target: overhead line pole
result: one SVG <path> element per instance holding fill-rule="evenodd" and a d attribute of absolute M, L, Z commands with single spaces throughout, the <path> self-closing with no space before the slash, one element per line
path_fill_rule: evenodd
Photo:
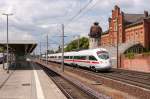
<path fill-rule="evenodd" d="M 62 58 L 61 71 L 64 72 L 64 24 L 62 24 Z"/>
<path fill-rule="evenodd" d="M 46 64 L 48 64 L 48 33 L 47 35 L 47 44 L 46 55 Z"/>
<path fill-rule="evenodd" d="M 41 59 L 41 41 L 40 43 L 40 61 Z"/>
<path fill-rule="evenodd" d="M 80 35 L 78 35 L 78 51 L 80 48 Z"/>
<path fill-rule="evenodd" d="M 117 30 L 117 68 L 119 68 L 119 37 L 118 24 L 118 18 L 116 18 L 116 26 L 117 24 L 116 28 L 117 26 L 116 32 Z"/>

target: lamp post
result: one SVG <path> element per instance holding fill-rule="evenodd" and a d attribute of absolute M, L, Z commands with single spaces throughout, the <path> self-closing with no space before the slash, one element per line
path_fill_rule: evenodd
<path fill-rule="evenodd" d="M 9 66 L 8 62 L 9 56 L 8 57 L 9 51 L 9 47 L 8 42 L 9 44 L 8 39 L 9 39 L 8 32 L 8 16 L 14 15 L 12 13 L 8 14 L 4 13 L 1 15 L 5 15 L 7 18 L 7 73 L 9 73 Z"/>

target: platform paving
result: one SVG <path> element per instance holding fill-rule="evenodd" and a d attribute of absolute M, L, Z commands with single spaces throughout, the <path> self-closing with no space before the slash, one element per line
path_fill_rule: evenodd
<path fill-rule="evenodd" d="M 17 64 L 17 68 L 15 69 L 12 68 L 9 72 L 9 74 L 6 73 L 6 70 L 3 70 L 1 63 L 0 65 L 0 99 L 66 99 L 65 95 L 60 91 L 60 90 L 54 83 L 45 73 L 39 66 L 34 63 L 27 62 L 23 62 L 19 64 Z"/>

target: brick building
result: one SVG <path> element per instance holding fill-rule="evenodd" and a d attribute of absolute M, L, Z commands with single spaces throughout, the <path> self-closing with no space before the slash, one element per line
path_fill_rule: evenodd
<path fill-rule="evenodd" d="M 122 12 L 118 6 L 115 6 L 113 10 L 112 11 L 112 16 L 108 19 L 109 23 L 109 27 L 108 31 L 104 32 L 102 36 L 101 37 L 101 46 L 113 46 L 117 44 L 117 32 L 119 36 L 118 38 L 118 42 L 121 43 L 135 42 L 139 42 L 144 48 L 150 48 L 150 16 L 147 11 L 143 11 L 145 12 L 142 14 L 130 14 Z"/>

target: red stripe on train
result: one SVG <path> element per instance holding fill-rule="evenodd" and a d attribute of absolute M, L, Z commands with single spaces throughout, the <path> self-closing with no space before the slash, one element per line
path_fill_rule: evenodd
<path fill-rule="evenodd" d="M 71 62 L 79 62 L 90 63 L 94 64 L 98 64 L 100 63 L 96 61 L 92 61 L 82 60 L 63 60 L 67 62 L 73 61 Z"/>

